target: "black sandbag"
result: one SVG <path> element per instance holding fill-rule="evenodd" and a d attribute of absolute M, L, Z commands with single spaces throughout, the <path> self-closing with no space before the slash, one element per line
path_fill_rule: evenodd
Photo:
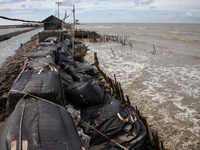
<path fill-rule="evenodd" d="M 61 68 L 65 70 L 70 76 L 71 74 L 71 78 L 72 77 L 74 81 L 79 81 L 78 71 L 77 70 L 74 66 L 72 66 L 74 65 L 69 62 L 64 62 L 61 64 Z"/>
<path fill-rule="evenodd" d="M 37 99 L 28 97 L 20 100 L 17 105 L 14 111 L 10 116 L 7 121 L 0 138 L 0 150 L 11 150 L 11 142 L 16 140 L 17 144 L 13 149 L 15 148 L 18 150 L 19 138 L 23 143 L 27 142 L 29 150 L 42 150 L 40 149 L 47 150 L 82 150 L 82 144 L 78 135 L 72 118 L 70 114 L 66 111 L 54 105 L 44 101 Z M 19 137 L 21 132 L 21 139 Z M 19 129 L 21 125 L 21 130 Z"/>
<path fill-rule="evenodd" d="M 77 53 L 73 55 L 73 59 L 76 61 L 80 61 L 79 62 L 81 61 L 81 57 L 79 53 Z"/>
<path fill-rule="evenodd" d="M 72 47 L 72 40 L 70 38 L 66 38 L 66 39 L 62 41 L 63 45 L 70 47 Z"/>
<path fill-rule="evenodd" d="M 64 70 L 64 66 L 67 65 L 73 65 L 74 63 L 71 58 L 72 57 L 68 57 L 64 55 L 59 51 L 58 56 L 58 65 L 60 65 Z"/>
<path fill-rule="evenodd" d="M 31 69 L 24 71 L 21 72 L 18 76 L 12 87 L 10 92 L 9 92 L 7 104 L 7 108 L 13 110 L 13 109 L 18 101 L 23 95 L 18 92 L 12 90 L 15 90 L 25 92 L 51 101 L 56 103 L 61 104 L 62 98 L 60 81 L 58 73 L 58 72 L 55 67 L 54 69 L 56 70 L 50 70 L 53 69 L 49 67 L 45 67 L 43 70 L 35 69 Z"/>
<path fill-rule="evenodd" d="M 68 47 L 64 45 L 63 45 L 61 49 L 60 48 L 59 53 L 65 55 L 67 57 L 71 56 L 72 54 L 72 53 Z"/>
<path fill-rule="evenodd" d="M 78 107 L 85 107 L 87 106 L 100 104 L 104 102 L 104 94 L 101 88 L 96 84 L 89 82 L 74 82 L 76 83 L 71 84 L 68 86 L 66 91 L 65 92 L 67 96 L 67 98 L 70 102 Z"/>
<path fill-rule="evenodd" d="M 76 64 L 76 68 L 79 72 L 84 73 L 90 75 L 94 75 L 94 68 L 88 63 L 83 63 L 77 62 Z"/>
<path fill-rule="evenodd" d="M 64 91 L 66 91 L 68 86 L 73 83 L 74 83 L 74 81 L 72 77 L 70 76 L 72 75 L 67 74 L 61 67 L 60 69 L 61 83 L 62 83 Z"/>
<path fill-rule="evenodd" d="M 39 57 L 35 58 L 28 58 L 24 63 L 24 69 L 30 68 L 31 69 L 41 69 L 42 67 L 49 66 L 49 65 L 54 67 L 58 67 L 57 66 L 55 63 L 54 58 L 50 57 Z"/>
<path fill-rule="evenodd" d="M 96 126 L 103 122 L 104 121 L 109 119 L 114 115 L 123 110 L 124 110 L 124 108 L 121 104 L 119 100 L 117 100 L 109 95 L 110 94 L 105 93 L 104 96 L 104 103 L 102 104 L 90 106 L 89 107 L 81 108 L 81 119 L 87 122 L 90 121 L 91 123 L 91 125 L 95 125 Z"/>
<path fill-rule="evenodd" d="M 43 49 L 44 48 L 40 49 L 39 48 L 34 51 L 32 51 L 28 57 L 29 58 L 33 58 L 34 59 L 40 57 L 52 57 L 54 59 L 54 63 L 55 61 L 56 63 L 58 58 L 57 49 L 55 51 L 54 47 L 52 50 L 49 46 L 49 48 Z"/>
<path fill-rule="evenodd" d="M 71 62 L 62 62 L 61 67 L 64 71 L 70 75 L 72 76 L 70 77 L 72 77 L 74 81 L 83 82 L 88 82 L 92 81 L 90 77 L 90 76 L 87 75 L 79 72 L 74 66 L 75 66 L 75 63 Z"/>
<path fill-rule="evenodd" d="M 131 108 L 126 108 L 122 106 L 121 106 L 120 102 L 106 95 L 107 103 L 101 105 L 96 107 L 96 106 L 89 107 L 85 108 L 82 108 L 81 113 L 81 118 L 85 121 L 89 123 L 96 129 L 110 138 L 114 140 L 118 143 L 129 149 L 141 149 L 145 140 L 147 133 L 146 128 L 139 118 L 138 117 Z M 90 144 L 93 145 L 90 149 L 94 149 L 98 147 L 100 149 L 108 149 L 113 147 L 113 143 L 111 142 L 106 138 L 97 132 L 91 129 L 87 130 L 89 129 L 83 131 L 91 137 Z"/>

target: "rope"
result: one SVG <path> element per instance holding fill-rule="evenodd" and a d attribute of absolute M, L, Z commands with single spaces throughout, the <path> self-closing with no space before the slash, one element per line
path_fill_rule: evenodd
<path fill-rule="evenodd" d="M 26 104 L 26 102 L 25 100 L 22 106 L 23 107 L 21 116 L 20 120 L 19 133 L 19 150 L 23 149 L 22 148 L 22 126 L 24 113 Z M 24 101 L 24 97 L 25 98 L 27 94 L 25 94 L 22 98 Z"/>
<path fill-rule="evenodd" d="M 58 72 L 55 66 L 51 63 L 49 63 L 51 62 L 47 63 L 34 59 L 30 58 L 27 60 L 30 60 L 46 65 L 42 67 L 41 68 L 38 73 L 39 74 L 45 69 L 43 68 L 49 67 L 51 71 L 55 71 Z M 30 67 L 28 65 L 28 63 L 26 67 Z"/>
<path fill-rule="evenodd" d="M 50 101 L 45 99 L 31 94 L 21 91 L 15 90 L 11 90 L 11 92 L 16 92 L 26 95 L 24 97 L 22 98 L 26 97 L 27 94 L 28 95 L 32 97 L 46 102 L 56 106 L 67 112 L 68 112 L 66 109 L 61 106 Z M 81 121 L 88 126 L 103 136 L 107 139 L 109 140 L 116 145 L 125 150 L 130 150 L 128 149 L 122 145 L 116 142 L 115 140 L 111 139 L 107 136 L 95 128 L 93 127 L 89 124 L 81 119 L 79 120 Z"/>

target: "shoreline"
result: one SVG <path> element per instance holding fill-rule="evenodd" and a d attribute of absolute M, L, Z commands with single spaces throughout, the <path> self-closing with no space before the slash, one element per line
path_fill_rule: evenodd
<path fill-rule="evenodd" d="M 37 29 L 38 28 L 31 28 L 33 29 L 29 29 L 20 31 L 11 32 L 6 34 L 0 35 L 0 42 L 7 40 L 13 37 L 27 32 Z"/>

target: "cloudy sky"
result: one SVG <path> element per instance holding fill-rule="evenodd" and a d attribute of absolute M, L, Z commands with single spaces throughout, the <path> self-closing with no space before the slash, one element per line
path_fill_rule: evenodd
<path fill-rule="evenodd" d="M 72 14 L 71 16 L 72 8 L 73 3 L 76 8 L 76 18 L 82 23 L 102 23 L 106 22 L 113 23 L 123 22 L 138 23 L 200 23 L 200 0 L 0 0 L 0 16 L 4 16 L 12 18 L 25 19 L 27 20 L 40 21 L 51 15 L 57 15 L 57 8 L 56 1 L 63 2 L 60 6 L 60 19 L 63 19 L 66 10 L 69 17 L 66 22 L 72 22 Z M 18 22 L 13 22 L 0 19 L 0 25 L 11 24 L 21 24 Z"/>

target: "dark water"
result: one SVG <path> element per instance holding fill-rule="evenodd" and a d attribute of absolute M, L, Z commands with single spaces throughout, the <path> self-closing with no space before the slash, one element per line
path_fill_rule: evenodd
<path fill-rule="evenodd" d="M 117 43 L 98 43 L 100 44 L 86 42 L 90 49 L 87 56 L 86 55 L 88 61 L 93 62 L 93 52 L 97 52 L 101 67 L 110 77 L 113 77 L 115 73 L 119 82 L 121 82 L 126 94 L 130 96 L 133 105 L 137 105 L 146 117 L 152 129 L 159 132 L 160 139 L 164 141 L 165 148 L 172 149 L 200 149 L 200 75 L 200 24 L 85 24 L 78 26 L 78 28 L 98 31 L 99 33 L 106 34 L 124 36 L 129 36 L 129 39 L 133 46 L 123 46 Z M 157 52 L 153 54 L 154 50 L 153 46 L 154 44 Z M 113 55 L 110 48 L 112 48 L 116 56 Z"/>

